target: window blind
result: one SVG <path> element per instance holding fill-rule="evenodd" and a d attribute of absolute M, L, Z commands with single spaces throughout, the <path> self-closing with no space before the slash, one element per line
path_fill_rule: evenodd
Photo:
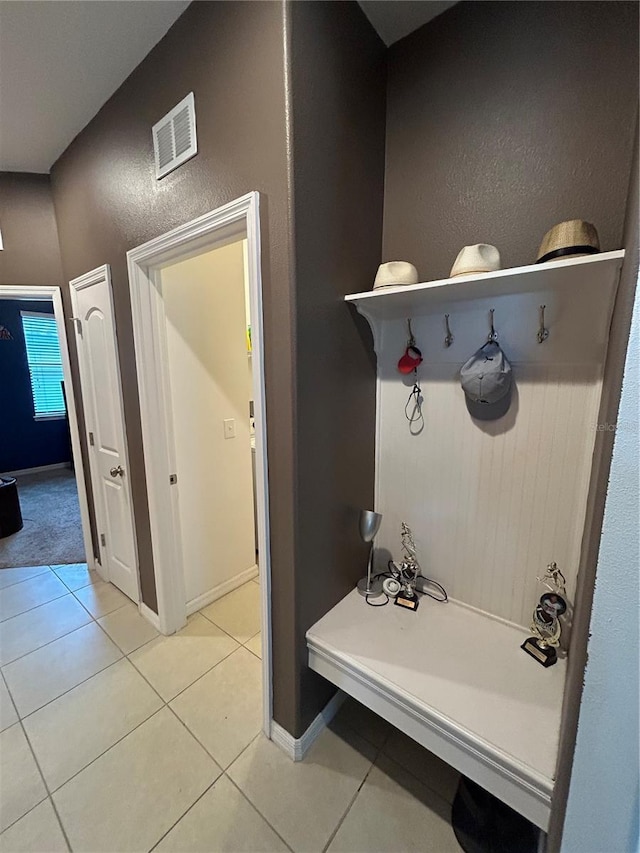
<path fill-rule="evenodd" d="M 61 383 L 63 379 L 62 360 L 55 317 L 53 315 L 28 312 L 21 312 L 21 316 L 26 346 L 27 358 L 30 374 L 35 417 L 57 417 L 64 416 L 66 412 Z"/>

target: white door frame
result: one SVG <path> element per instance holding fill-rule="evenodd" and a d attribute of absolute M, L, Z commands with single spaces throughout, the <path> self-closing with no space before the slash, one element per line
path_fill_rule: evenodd
<path fill-rule="evenodd" d="M 77 292 L 101 282 L 106 282 L 109 295 L 117 364 L 116 369 L 118 400 L 122 417 L 121 423 L 124 445 L 122 452 L 125 462 L 125 471 L 126 475 L 125 486 L 129 494 L 129 509 L 133 539 L 133 549 L 137 588 L 137 604 L 141 603 L 138 553 L 135 521 L 133 505 L 126 425 L 124 417 L 124 406 L 115 317 L 110 265 L 105 264 L 74 279 L 69 282 L 71 300 L 74 316 L 71 320 L 78 323 L 77 310 Z M 87 444 L 89 459 L 89 470 L 92 486 L 95 512 L 98 529 L 106 529 L 105 520 L 105 508 L 102 500 L 100 482 L 97 470 L 97 462 L 94 451 L 90 445 L 87 434 Z M 87 419 L 95 424 L 96 418 L 91 396 L 88 392 L 88 378 L 83 354 L 78 343 L 78 362 L 82 396 L 85 410 L 91 417 Z M 101 566 L 101 574 L 104 580 L 111 581 L 108 559 Z M 85 430 L 89 432 L 89 425 L 85 422 Z"/>
<path fill-rule="evenodd" d="M 74 471 L 76 480 L 84 545 L 87 564 L 90 569 L 95 569 L 102 575 L 102 568 L 95 558 L 92 541 L 88 501 L 74 389 L 71 371 L 68 342 L 61 292 L 61 288 L 57 286 L 24 286 L 0 285 L 0 298 L 20 300 L 52 300 L 61 352 L 67 411 L 71 440 Z"/>
<path fill-rule="evenodd" d="M 256 506 L 258 526 L 258 546 L 260 558 L 263 698 L 263 729 L 269 737 L 272 711 L 271 666 L 271 588 L 265 379 L 259 193 L 252 192 L 127 252 L 145 464 L 160 631 L 170 635 L 186 623 L 186 600 L 179 529 L 178 494 L 170 483 L 170 476 L 175 470 L 175 450 L 171 412 L 164 304 L 160 291 L 160 270 L 162 266 L 196 256 L 233 240 L 246 238 L 248 245 L 248 270 L 251 318 L 254 407 L 256 419 Z"/>

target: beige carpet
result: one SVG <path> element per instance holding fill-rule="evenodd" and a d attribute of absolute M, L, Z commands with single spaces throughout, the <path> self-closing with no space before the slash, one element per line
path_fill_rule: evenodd
<path fill-rule="evenodd" d="M 80 563 L 86 561 L 75 477 L 70 469 L 57 469 L 52 471 L 18 476 L 18 489 L 24 525 L 23 529 L 17 533 L 0 540 L 0 569 L 12 567 Z"/>

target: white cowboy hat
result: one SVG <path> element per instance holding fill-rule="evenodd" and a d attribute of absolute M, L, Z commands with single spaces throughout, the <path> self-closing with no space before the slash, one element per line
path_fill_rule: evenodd
<path fill-rule="evenodd" d="M 374 282 L 373 289 L 378 289 L 384 287 L 413 285 L 419 283 L 417 268 L 413 264 L 403 261 L 392 261 L 380 265 L 377 272 Z"/>
<path fill-rule="evenodd" d="M 470 246 L 465 246 L 459 253 L 450 272 L 450 277 L 495 271 L 500 269 L 500 253 L 496 247 L 488 244 L 478 244 Z"/>

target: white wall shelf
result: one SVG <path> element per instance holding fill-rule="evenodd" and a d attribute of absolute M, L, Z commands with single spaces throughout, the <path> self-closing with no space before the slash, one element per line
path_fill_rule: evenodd
<path fill-rule="evenodd" d="M 433 313 L 445 305 L 469 299 L 482 299 L 562 289 L 567 289 L 577 301 L 593 282 L 604 291 L 603 297 L 615 293 L 619 272 L 624 256 L 624 249 L 567 260 L 550 262 L 500 270 L 495 272 L 425 282 L 410 286 L 385 288 L 347 295 L 345 301 L 354 304 L 357 309 L 370 320 L 399 319 Z"/>
<path fill-rule="evenodd" d="M 564 660 L 545 670 L 519 648 L 528 632 L 451 601 L 443 605 L 423 596 L 417 613 L 408 612 L 391 604 L 381 608 L 369 607 L 355 589 L 306 632 L 310 667 L 367 706 L 545 830 L 548 826 L 558 743 L 566 664 Z"/>

